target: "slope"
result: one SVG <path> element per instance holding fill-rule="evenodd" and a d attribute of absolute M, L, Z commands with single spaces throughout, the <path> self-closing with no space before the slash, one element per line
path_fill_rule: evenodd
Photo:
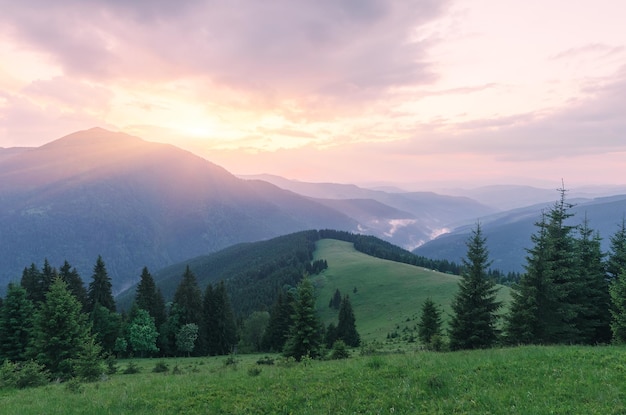
<path fill-rule="evenodd" d="M 356 222 L 339 212 L 309 199 L 262 181 L 248 181 L 237 178 L 222 168 L 191 153 L 170 145 L 148 142 L 136 137 L 95 128 L 69 135 L 37 148 L 16 151 L 0 159 L 0 291 L 10 281 L 19 279 L 23 269 L 33 263 L 41 265 L 46 257 L 53 266 L 59 266 L 66 260 L 76 267 L 85 281 L 89 280 L 96 258 L 102 254 L 116 291 L 121 291 L 137 280 L 143 266 L 156 269 L 241 242 L 262 240 L 305 229 L 329 227 L 347 230 L 356 230 Z"/>
<path fill-rule="evenodd" d="M 405 333 L 408 339 L 419 319 L 422 304 L 429 297 L 443 308 L 445 321 L 450 312 L 450 304 L 457 290 L 460 277 L 442 273 L 411 265 L 375 258 L 356 251 L 351 243 L 330 239 L 324 239 L 317 242 L 317 248 L 313 258 L 326 260 L 329 268 L 314 278 L 318 296 L 317 307 L 324 323 L 336 322 L 338 312 L 329 308 L 329 301 L 337 288 L 344 295 L 349 294 L 354 311 L 358 330 L 363 340 L 369 341 L 376 340 L 381 341 L 395 333 L 401 338 Z M 499 298 L 508 303 L 510 296 L 510 287 L 500 287 Z"/>

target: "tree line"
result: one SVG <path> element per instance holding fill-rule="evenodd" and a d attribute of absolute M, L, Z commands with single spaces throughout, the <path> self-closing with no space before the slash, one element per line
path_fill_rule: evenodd
<path fill-rule="evenodd" d="M 527 250 L 525 270 L 512 291 L 512 300 L 507 314 L 499 315 L 502 303 L 497 300 L 497 290 L 494 280 L 487 271 L 490 264 L 486 242 L 479 222 L 467 242 L 467 253 L 464 259 L 459 290 L 452 304 L 453 311 L 449 324 L 449 347 L 453 350 L 491 347 L 497 344 L 605 344 L 611 342 L 626 343 L 626 220 L 622 219 L 617 231 L 610 238 L 610 253 L 601 252 L 601 236 L 592 229 L 586 216 L 578 227 L 570 224 L 572 204 L 566 202 L 566 189 L 560 189 L 560 199 L 535 223 L 536 231 L 532 236 L 533 246 Z M 441 311 L 428 300 L 422 307 L 422 316 L 420 322 L 420 339 L 427 344 L 441 341 Z"/>

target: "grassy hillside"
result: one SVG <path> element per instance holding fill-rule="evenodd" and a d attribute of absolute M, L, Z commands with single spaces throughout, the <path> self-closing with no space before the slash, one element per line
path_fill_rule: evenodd
<path fill-rule="evenodd" d="M 238 363 L 227 365 L 228 357 L 167 359 L 168 371 L 164 373 L 151 373 L 159 360 L 149 359 L 133 361 L 142 369 L 141 373 L 129 375 L 118 373 L 101 382 L 79 385 L 53 383 L 45 387 L 21 390 L 0 390 L 1 411 L 4 415 L 55 414 L 307 414 L 533 414 L 622 414 L 626 412 L 626 385 L 624 381 L 626 350 L 622 347 L 600 347 L 556 346 L 482 350 L 467 352 L 443 353 L 416 351 L 387 355 L 357 356 L 341 361 L 314 361 L 295 364 L 277 358 L 273 366 L 260 366 L 255 363 L 260 356 L 237 356 Z M 129 365 L 127 360 L 119 366 L 123 370 Z"/>
<path fill-rule="evenodd" d="M 325 259 L 328 263 L 328 269 L 313 278 L 317 291 L 317 307 L 325 324 L 337 320 L 337 311 L 329 308 L 329 302 L 337 287 L 343 295 L 349 294 L 354 309 L 358 331 L 364 341 L 385 340 L 388 334 L 395 332 L 401 337 L 417 324 L 420 314 L 421 306 L 425 299 L 429 297 L 443 308 L 445 320 L 450 312 L 450 303 L 454 296 L 458 287 L 459 277 L 401 263 L 375 258 L 356 251 L 351 243 L 330 239 L 323 239 L 317 242 L 317 248 L 313 255 L 317 259 Z M 508 302 L 510 295 L 510 288 L 502 286 L 499 293 L 502 301 Z"/>

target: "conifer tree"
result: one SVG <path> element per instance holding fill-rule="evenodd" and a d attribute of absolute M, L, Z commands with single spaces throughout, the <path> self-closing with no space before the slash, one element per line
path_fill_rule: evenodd
<path fill-rule="evenodd" d="M 58 275 L 67 285 L 69 290 L 79 301 L 83 307 L 83 309 L 85 312 L 88 308 L 87 291 L 81 278 L 76 268 L 72 268 L 67 259 L 59 269 Z"/>
<path fill-rule="evenodd" d="M 18 284 L 9 283 L 7 293 L 0 309 L 0 361 L 8 360 L 14 362 L 27 360 L 27 350 L 32 334 L 33 320 L 35 307 L 32 302 L 27 296 L 26 290 Z"/>
<path fill-rule="evenodd" d="M 338 340 L 343 340 L 346 345 L 352 347 L 358 347 L 360 344 L 360 336 L 356 328 L 355 318 L 352 306 L 348 295 L 345 295 L 341 303 L 338 319 L 338 324 L 336 329 L 337 333 L 336 336 Z"/>
<path fill-rule="evenodd" d="M 440 309 L 436 305 L 430 297 L 425 300 L 422 306 L 420 320 L 418 324 L 418 336 L 422 344 L 427 346 L 430 345 L 434 337 L 441 335 L 442 321 Z"/>
<path fill-rule="evenodd" d="M 20 284 L 26 291 L 29 299 L 35 304 L 39 304 L 44 301 L 45 297 L 45 292 L 43 289 L 43 277 L 41 272 L 37 266 L 33 263 L 31 263 L 31 266 L 23 270 L 22 276 Z"/>
<path fill-rule="evenodd" d="M 122 321 L 120 314 L 110 310 L 98 303 L 96 303 L 94 308 L 89 315 L 92 327 L 92 332 L 96 340 L 106 352 L 110 352 L 114 351 L 116 339 L 121 335 Z"/>
<path fill-rule="evenodd" d="M 289 337 L 286 342 L 283 354 L 288 357 L 293 357 L 299 362 L 303 356 L 318 357 L 320 352 L 320 347 L 322 339 L 321 332 L 321 324 L 317 316 L 315 306 L 314 288 L 308 277 L 304 277 L 298 285 L 297 292 L 297 298 L 295 304 L 295 311 Z"/>
<path fill-rule="evenodd" d="M 604 261 L 604 255 L 601 250 L 601 239 L 598 233 L 593 231 L 589 226 L 589 222 L 586 216 L 579 230 L 580 237 L 577 241 L 576 251 L 579 265 L 579 286 L 572 299 L 580 306 L 575 322 L 576 327 L 580 335 L 580 343 L 590 344 L 608 343 L 611 339 L 610 321 L 611 317 L 609 309 L 610 305 L 609 287 L 606 277 L 606 271 Z"/>
<path fill-rule="evenodd" d="M 611 279 L 617 279 L 626 268 L 626 217 L 623 217 L 618 229 L 610 238 L 610 249 L 607 266 L 607 273 Z"/>
<path fill-rule="evenodd" d="M 65 283 L 58 277 L 53 282 L 39 310 L 36 314 L 30 353 L 38 362 L 42 364 L 56 377 L 66 378 L 73 375 L 72 362 L 88 351 L 89 345 L 93 344 L 93 338 L 90 332 L 90 327 L 85 314 L 82 313 L 82 306 L 78 301 L 69 291 Z"/>
<path fill-rule="evenodd" d="M 342 297 L 340 292 L 338 288 L 337 288 L 330 302 L 330 307 L 336 309 L 338 311 L 341 305 L 341 301 Z"/>
<path fill-rule="evenodd" d="M 163 335 L 166 341 L 160 342 L 169 354 L 177 353 L 176 340 L 177 333 L 183 325 L 192 323 L 200 326 L 202 319 L 202 295 L 195 274 L 187 267 L 175 292 L 169 315 L 166 324 L 163 329 Z"/>
<path fill-rule="evenodd" d="M 90 282 L 88 290 L 88 311 L 91 312 L 95 309 L 97 303 L 114 313 L 116 308 L 114 299 L 112 293 L 112 286 L 110 278 L 108 275 L 105 264 L 101 256 L 98 256 L 94 269 L 91 282 Z"/>
<path fill-rule="evenodd" d="M 276 352 L 283 350 L 292 323 L 292 317 L 295 313 L 294 306 L 294 297 L 292 292 L 280 290 L 276 300 L 270 311 L 270 317 L 263 341 L 263 346 L 264 350 Z"/>
<path fill-rule="evenodd" d="M 612 318 L 610 323 L 612 334 L 612 338 L 613 342 L 621 344 L 626 343 L 626 279 L 624 276 L 626 272 L 626 267 L 620 271 L 616 270 L 618 277 L 611 280 L 610 287 L 611 306 L 610 311 Z"/>
<path fill-rule="evenodd" d="M 234 315 L 226 289 L 224 282 L 220 280 L 220 283 L 213 289 L 210 283 L 206 288 L 203 300 L 203 320 L 206 348 L 206 352 L 211 355 L 222 355 L 230 353 L 237 340 L 237 330 Z"/>
<path fill-rule="evenodd" d="M 487 271 L 490 263 L 486 246 L 486 240 L 483 235 L 481 226 L 478 222 L 467 243 L 467 257 L 463 259 L 463 267 L 462 278 L 459 284 L 459 290 L 452 303 L 453 314 L 450 323 L 450 346 L 453 350 L 485 348 L 493 346 L 497 339 L 498 331 L 496 327 L 496 322 L 498 317 L 496 313 L 501 306 L 500 302 L 496 301 L 497 289 L 494 282 L 487 278 Z"/>
<path fill-rule="evenodd" d="M 137 287 L 135 298 L 135 302 L 140 309 L 146 310 L 153 319 L 157 329 L 164 323 L 166 319 L 165 302 L 160 290 L 157 287 L 152 276 L 146 267 L 144 267 L 141 274 L 140 281 Z"/>

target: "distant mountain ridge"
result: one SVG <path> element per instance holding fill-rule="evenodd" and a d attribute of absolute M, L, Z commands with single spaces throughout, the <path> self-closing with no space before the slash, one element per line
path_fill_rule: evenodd
<path fill-rule="evenodd" d="M 23 268 L 33 263 L 41 265 L 46 257 L 52 266 L 60 266 L 66 258 L 78 270 L 87 283 L 97 256 L 102 254 L 116 290 L 121 290 L 137 279 L 143 266 L 157 269 L 188 258 L 208 253 L 241 242 L 261 240 L 304 229 L 330 227 L 347 230 L 357 229 L 357 223 L 347 216 L 307 198 L 279 188 L 266 182 L 239 179 L 213 163 L 171 145 L 147 142 L 136 137 L 95 128 L 69 135 L 40 147 L 19 151 L 0 159 L 0 284 L 2 290 L 10 280 L 19 280 Z"/>

